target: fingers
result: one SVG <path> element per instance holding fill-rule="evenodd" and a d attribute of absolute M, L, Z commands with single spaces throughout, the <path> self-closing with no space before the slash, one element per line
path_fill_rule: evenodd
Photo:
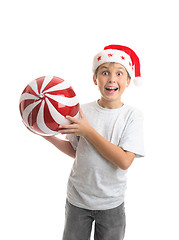
<path fill-rule="evenodd" d="M 78 125 L 73 123 L 68 125 L 67 124 L 65 125 L 60 125 L 59 128 L 58 132 L 62 134 L 73 134 L 77 131 L 78 127 Z"/>
<path fill-rule="evenodd" d="M 79 112 L 82 118 L 85 118 L 85 116 L 81 108 L 80 108 Z"/>
<path fill-rule="evenodd" d="M 77 118 L 72 117 L 68 115 L 67 114 L 66 118 L 71 121 L 77 123 L 79 119 Z M 81 118 L 85 118 L 85 116 L 81 108 L 79 111 Z"/>
<path fill-rule="evenodd" d="M 63 125 L 59 126 L 59 128 L 58 132 L 62 134 L 76 134 L 78 132 L 78 128 L 74 126 L 76 124 L 72 124 L 70 125 Z"/>
<path fill-rule="evenodd" d="M 78 125 L 77 126 L 78 122 L 78 119 L 75 118 L 70 116 L 66 116 L 66 119 L 70 120 L 72 123 L 70 124 L 64 124 L 59 126 L 59 128 L 58 132 L 62 134 L 72 134 L 77 131 Z"/>
<path fill-rule="evenodd" d="M 85 117 L 81 109 L 80 108 L 79 113 L 81 117 L 81 119 L 75 118 L 70 116 L 66 116 L 66 120 L 67 119 L 73 123 L 69 124 L 60 125 L 59 128 L 58 132 L 62 134 L 78 134 L 80 129 L 80 125 L 82 124 L 83 120 L 85 120 Z"/>
<path fill-rule="evenodd" d="M 75 135 L 76 133 L 77 132 L 73 129 L 62 129 L 58 131 L 60 134 L 71 134 Z"/>
<path fill-rule="evenodd" d="M 78 123 L 78 119 L 67 115 L 66 118 L 67 119 L 71 121 L 73 123 Z"/>
<path fill-rule="evenodd" d="M 59 126 L 60 130 L 65 129 L 76 129 L 77 128 L 77 124 L 71 124 L 67 125 L 68 124 L 64 125 L 61 125 Z"/>

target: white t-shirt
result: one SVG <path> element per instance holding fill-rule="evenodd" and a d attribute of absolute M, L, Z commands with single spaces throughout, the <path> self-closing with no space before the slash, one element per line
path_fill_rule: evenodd
<path fill-rule="evenodd" d="M 101 155 L 88 140 L 83 137 L 74 135 L 68 135 L 68 138 L 76 152 L 76 157 L 69 177 L 67 189 L 67 198 L 70 203 L 78 207 L 93 210 L 104 210 L 114 208 L 118 206 L 124 202 L 124 198 L 126 186 L 126 176 L 127 170 L 122 170 Z M 106 139 L 112 143 L 120 147 L 124 150 L 132 152 L 136 154 L 136 157 L 140 157 L 144 156 L 143 137 L 143 129 L 142 125 L 143 121 L 143 116 L 140 111 L 130 106 L 124 104 L 121 108 L 115 109 L 109 109 L 101 107 L 97 102 L 92 102 L 81 106 L 84 114 L 93 128 Z"/>

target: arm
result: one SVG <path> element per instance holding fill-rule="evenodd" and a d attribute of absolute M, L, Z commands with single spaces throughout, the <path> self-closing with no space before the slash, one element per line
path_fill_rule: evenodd
<path fill-rule="evenodd" d="M 70 142 L 68 141 L 62 140 L 54 136 L 43 136 L 44 140 L 45 139 L 51 143 L 55 146 L 61 151 L 69 156 L 73 158 L 75 158 L 76 151 L 73 148 Z"/>
<path fill-rule="evenodd" d="M 121 148 L 115 145 L 108 141 L 104 138 L 96 131 L 93 129 L 91 129 L 91 130 L 86 137 L 94 146 L 102 156 L 111 162 L 119 167 L 124 170 L 128 169 L 132 163 L 135 157 L 135 155 L 134 153 L 125 151 Z"/>
<path fill-rule="evenodd" d="M 41 136 L 45 139 L 51 143 L 55 146 L 61 151 L 69 156 L 73 158 L 75 158 L 76 152 L 73 148 L 70 142 L 68 141 L 62 140 L 54 136 Z M 32 131 L 32 130 L 25 125 L 29 131 L 35 134 L 36 134 L 36 133 Z"/>
<path fill-rule="evenodd" d="M 81 119 L 76 119 L 68 116 L 67 119 L 68 119 L 74 123 L 70 125 L 65 125 L 61 126 L 62 130 L 59 131 L 60 133 L 65 134 L 73 134 L 83 136 L 88 139 L 102 156 L 117 166 L 124 170 L 128 169 L 129 167 L 132 163 L 135 157 L 135 154 L 130 152 L 125 151 L 121 148 L 115 145 L 108 141 L 99 134 L 89 123 L 81 110 L 80 111 Z"/>

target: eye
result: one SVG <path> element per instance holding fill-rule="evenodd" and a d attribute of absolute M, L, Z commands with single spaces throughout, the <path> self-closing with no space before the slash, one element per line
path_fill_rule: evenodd
<path fill-rule="evenodd" d="M 101 73 L 103 74 L 101 75 L 109 75 L 109 72 L 105 71 Z"/>
<path fill-rule="evenodd" d="M 122 75 L 122 72 L 118 72 L 117 75 L 120 76 Z"/>

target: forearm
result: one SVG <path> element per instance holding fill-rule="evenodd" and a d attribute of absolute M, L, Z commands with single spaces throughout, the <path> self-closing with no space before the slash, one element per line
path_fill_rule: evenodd
<path fill-rule="evenodd" d="M 76 135 L 83 136 L 89 140 L 100 154 L 105 158 L 117 166 L 124 170 L 128 169 L 135 157 L 135 154 L 131 152 L 125 151 L 121 148 L 115 145 L 108 141 L 102 136 L 91 126 L 81 110 L 80 111 L 81 119 L 78 119 L 68 116 L 65 117 L 72 122 L 73 122 L 73 124 L 67 125 L 61 125 L 61 129 L 58 131 L 62 134 L 72 134 Z"/>
<path fill-rule="evenodd" d="M 101 155 L 108 160 L 117 166 L 124 170 L 128 169 L 132 162 L 135 156 L 135 154 L 133 153 L 124 151 L 123 149 L 115 145 L 108 141 L 99 134 L 96 130 L 92 128 L 90 131 L 86 136 L 86 137 L 94 146 Z"/>
<path fill-rule="evenodd" d="M 73 148 L 70 142 L 68 141 L 63 140 L 58 138 L 54 136 L 44 136 L 43 138 L 45 139 L 51 143 L 56 147 L 62 152 L 73 158 L 75 158 L 76 151 Z"/>

